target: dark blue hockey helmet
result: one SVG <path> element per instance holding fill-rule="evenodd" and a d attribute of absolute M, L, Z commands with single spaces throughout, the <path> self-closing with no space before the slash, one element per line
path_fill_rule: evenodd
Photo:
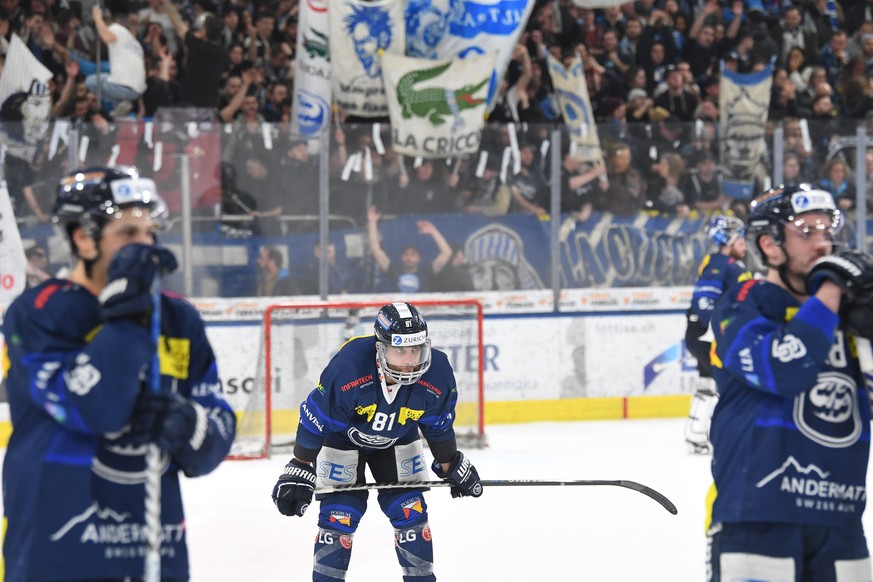
<path fill-rule="evenodd" d="M 139 207 L 146 208 L 157 226 L 161 226 L 168 214 L 166 205 L 158 193 L 154 180 L 142 177 L 134 167 L 92 167 L 72 172 L 61 178 L 58 188 L 56 202 L 53 209 L 53 222 L 63 226 L 69 231 L 74 226 L 81 226 L 91 236 L 97 235 L 102 225 L 111 219 L 120 215 L 120 211 L 126 208 Z"/>
<path fill-rule="evenodd" d="M 377 353 L 382 371 L 389 378 L 402 385 L 414 384 L 429 368 L 431 361 L 431 347 L 427 324 L 416 307 L 407 302 L 399 302 L 384 305 L 379 311 L 374 326 Z"/>
<path fill-rule="evenodd" d="M 782 185 L 768 190 L 751 202 L 747 230 L 759 251 L 758 241 L 761 235 L 769 234 L 779 246 L 784 242 L 784 227 L 789 224 L 807 233 L 813 231 L 824 231 L 833 238 L 843 226 L 842 213 L 837 207 L 831 194 L 825 190 L 819 189 L 806 182 L 787 186 Z M 806 220 L 805 215 L 816 213 L 828 215 L 831 223 Z"/>

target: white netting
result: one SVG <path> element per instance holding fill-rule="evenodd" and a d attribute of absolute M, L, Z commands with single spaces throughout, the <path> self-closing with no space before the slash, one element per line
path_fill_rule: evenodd
<path fill-rule="evenodd" d="M 318 305 L 275 305 L 267 310 L 262 328 L 255 385 L 244 406 L 240 407 L 237 437 L 231 452 L 231 458 L 256 458 L 270 455 L 271 451 L 288 449 L 292 445 L 298 422 L 298 406 L 316 386 L 323 368 L 346 340 L 352 337 L 372 334 L 375 317 L 383 303 L 338 303 Z M 421 301 L 415 303 L 426 319 L 433 347 L 446 353 L 454 370 L 458 386 L 459 398 L 455 428 L 459 439 L 466 447 L 485 446 L 481 409 L 481 366 L 481 305 L 474 301 Z M 271 387 L 269 400 L 265 389 L 268 383 Z"/>

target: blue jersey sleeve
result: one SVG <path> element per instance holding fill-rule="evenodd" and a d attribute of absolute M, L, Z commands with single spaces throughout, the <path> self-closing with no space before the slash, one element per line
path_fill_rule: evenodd
<path fill-rule="evenodd" d="M 198 409 L 205 422 L 205 436 L 201 445 L 196 451 L 186 453 L 174 459 L 181 467 L 187 476 L 192 477 L 209 473 L 219 465 L 227 455 L 235 438 L 236 424 L 236 417 L 231 407 L 224 398 L 221 389 L 215 356 L 207 337 L 202 320 L 193 306 L 181 299 L 174 299 L 174 303 L 181 330 L 190 343 L 190 355 L 187 371 L 181 372 L 187 376 L 188 398 Z M 173 370 L 164 370 L 165 374 L 173 375 Z"/>
<path fill-rule="evenodd" d="M 141 385 L 141 374 L 155 348 L 147 329 L 128 321 L 113 321 L 89 330 L 97 318 L 98 302 L 89 292 L 65 282 L 55 281 L 38 288 L 39 293 L 28 293 L 12 304 L 6 314 L 4 328 L 9 360 L 15 367 L 9 381 L 10 398 L 27 399 L 67 430 L 91 435 L 120 431 L 128 421 Z"/>
<path fill-rule="evenodd" d="M 752 388 L 786 397 L 793 397 L 813 386 L 819 372 L 824 370 L 838 323 L 838 317 L 813 296 L 801 306 L 784 306 L 784 302 L 773 302 L 772 283 L 750 281 L 740 286 L 718 306 L 713 317 L 714 351 L 713 365 L 741 378 Z M 784 311 L 780 314 L 768 313 L 780 308 Z"/>

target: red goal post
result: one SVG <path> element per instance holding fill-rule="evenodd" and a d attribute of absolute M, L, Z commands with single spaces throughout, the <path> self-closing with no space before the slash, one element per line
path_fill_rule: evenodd
<path fill-rule="evenodd" d="M 358 302 L 285 303 L 270 305 L 265 311 L 260 333 L 260 345 L 254 388 L 242 406 L 237 405 L 237 437 L 231 450 L 230 459 L 249 459 L 266 458 L 274 451 L 290 451 L 299 419 L 299 405 L 317 385 L 323 368 L 346 340 L 354 336 L 371 335 L 378 310 L 388 302 Z M 483 308 L 479 301 L 464 299 L 440 300 L 412 300 L 425 318 L 433 348 L 446 352 L 455 373 L 458 389 L 458 401 L 454 426 L 459 443 L 468 448 L 485 446 Z"/>

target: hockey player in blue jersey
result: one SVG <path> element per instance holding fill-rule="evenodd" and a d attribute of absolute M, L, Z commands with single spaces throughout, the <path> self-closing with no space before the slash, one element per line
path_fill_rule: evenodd
<path fill-rule="evenodd" d="M 431 468 L 438 476 L 452 483 L 452 496 L 481 496 L 482 488 L 477 471 L 456 447 L 453 425 L 457 395 L 455 377 L 445 352 L 431 348 L 426 321 L 415 306 L 403 302 L 384 305 L 377 315 L 374 336 L 356 337 L 346 342 L 322 372 L 319 384 L 301 405 L 294 455 L 273 489 L 272 498 L 283 515 L 303 515 L 311 501 L 314 487 L 365 483 L 364 467 L 369 466 L 374 478 L 381 483 L 426 481 L 427 467 L 419 430 L 423 435 L 435 459 Z M 378 504 L 395 529 L 395 547 L 405 582 L 434 582 L 433 553 L 424 489 L 380 489 Z M 316 582 L 332 582 L 344 580 L 351 555 L 353 535 L 367 507 L 367 491 L 319 494 L 320 506 L 312 579 Z"/>
<path fill-rule="evenodd" d="M 856 321 L 870 322 L 870 298 L 873 293 L 873 257 L 853 250 L 834 250 L 834 237 L 843 221 L 830 193 L 801 184 L 769 190 L 752 202 L 748 222 L 749 242 L 760 254 L 767 268 L 765 280 L 750 280 L 735 287 L 717 304 L 711 323 L 714 335 L 711 363 L 719 394 L 711 425 L 713 489 L 709 497 L 711 515 L 707 551 L 709 581 L 753 580 L 765 582 L 870 582 L 872 569 L 861 517 L 866 505 L 866 480 L 870 441 L 870 412 L 867 389 L 859 366 L 854 332 L 870 333 L 873 329 Z"/>
<path fill-rule="evenodd" d="M 180 471 L 191 477 L 209 473 L 225 458 L 235 434 L 235 415 L 220 393 L 215 359 L 197 310 L 175 294 L 160 294 L 160 338 L 156 346 L 150 329 L 154 277 L 177 267 L 173 254 L 155 244 L 154 229 L 165 208 L 152 181 L 127 168 L 91 168 L 68 174 L 60 183 L 53 218 L 70 239 L 76 262 L 68 279 L 51 279 L 22 293 L 7 309 L 4 320 L 6 382 L 13 428 L 3 466 L 5 582 L 92 581 L 142 580 L 148 535 L 145 516 L 146 444 L 155 443 L 161 450 L 162 581 L 189 580 L 185 521 L 179 483 Z M 160 354 L 161 392 L 148 391 L 148 367 L 156 349 Z"/>
<path fill-rule="evenodd" d="M 708 436 L 711 414 L 717 400 L 717 396 L 709 359 L 711 343 L 708 339 L 710 321 L 716 303 L 721 296 L 736 284 L 753 277 L 742 262 L 746 254 L 745 225 L 739 218 L 727 215 L 716 215 L 710 221 L 707 228 L 708 238 L 717 245 L 717 250 L 705 256 L 698 269 L 698 278 L 693 293 L 691 303 L 686 313 L 687 324 L 685 338 L 686 347 L 696 360 L 699 375 L 685 429 L 685 438 L 694 453 L 709 453 L 711 449 Z"/>

